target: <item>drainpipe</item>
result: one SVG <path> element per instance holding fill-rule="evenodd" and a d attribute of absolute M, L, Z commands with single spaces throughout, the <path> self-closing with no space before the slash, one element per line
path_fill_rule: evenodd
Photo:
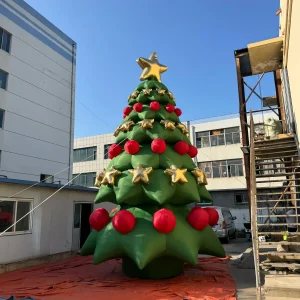
<path fill-rule="evenodd" d="M 72 59 L 71 78 L 71 92 L 70 121 L 70 128 L 69 147 L 69 164 L 68 181 L 70 181 L 72 176 L 73 168 L 72 163 L 73 165 L 73 144 L 74 126 L 74 112 L 73 108 L 74 104 L 74 96 L 75 92 L 74 81 L 75 83 L 74 76 L 74 67 L 76 64 L 75 56 L 76 54 L 76 45 L 74 42 L 72 45 Z"/>
<path fill-rule="evenodd" d="M 284 40 L 285 38 L 284 45 L 284 62 L 283 66 L 286 68 L 287 67 L 288 59 L 289 42 L 290 38 L 291 20 L 292 14 L 293 0 L 287 0 L 287 3 L 286 8 L 287 10 L 286 15 L 285 30 Z"/>

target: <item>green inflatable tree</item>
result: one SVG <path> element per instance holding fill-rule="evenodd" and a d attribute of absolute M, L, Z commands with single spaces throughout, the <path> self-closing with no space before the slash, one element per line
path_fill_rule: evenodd
<path fill-rule="evenodd" d="M 212 208 L 188 208 L 189 203 L 213 201 L 205 186 L 206 182 L 205 175 L 194 163 L 192 159 L 197 155 L 197 149 L 191 145 L 188 135 L 188 129 L 180 121 L 181 110 L 175 107 L 176 103 L 173 95 L 161 81 L 160 75 L 167 70 L 166 66 L 160 65 L 155 52 L 147 59 L 140 57 L 137 61 L 143 70 L 141 77 L 142 82 L 128 98 L 128 106 L 124 110 L 124 121 L 115 131 L 116 141 L 109 149 L 109 155 L 112 159 L 107 169 L 98 174 L 96 185 L 100 188 L 94 203 L 111 202 L 118 205 L 116 209 L 109 213 L 103 208 L 96 209 L 90 216 L 90 223 L 93 230 L 80 251 L 82 255 L 89 255 L 94 254 L 94 263 L 98 264 L 114 258 L 122 258 L 122 269 L 124 274 L 130 277 L 156 279 L 173 277 L 182 274 L 185 262 L 196 265 L 198 261 L 198 253 L 225 257 L 225 253 L 223 248 L 212 228 L 218 221 L 218 213 Z"/>

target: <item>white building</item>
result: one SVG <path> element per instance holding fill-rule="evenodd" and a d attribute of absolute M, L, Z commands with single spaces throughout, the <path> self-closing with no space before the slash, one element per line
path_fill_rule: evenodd
<path fill-rule="evenodd" d="M 72 177 L 72 165 L 74 120 L 75 67 L 76 43 L 32 8 L 25 1 L 1 0 L 0 5 L 0 176 L 9 178 L 34 181 L 39 181 L 49 177 L 45 182 L 56 182 L 67 183 Z"/>
<path fill-rule="evenodd" d="M 248 198 L 243 161 L 243 153 L 241 150 L 241 143 L 240 120 L 238 115 L 230 115 L 188 122 L 185 122 L 190 129 L 192 144 L 198 148 L 198 155 L 195 161 L 205 172 L 208 180 L 207 188 L 214 199 L 214 204 L 220 206 L 224 206 L 236 209 L 244 209 L 248 218 Z M 115 140 L 113 134 L 105 134 L 101 135 L 74 139 L 74 154 L 73 175 L 77 175 L 81 173 L 73 183 L 88 187 L 93 186 L 95 178 L 97 172 L 101 171 L 109 164 L 108 153 L 108 148 Z M 263 116 L 260 114 L 254 115 L 255 122 L 258 124 L 271 117 L 274 118 L 274 114 L 268 113 Z"/>

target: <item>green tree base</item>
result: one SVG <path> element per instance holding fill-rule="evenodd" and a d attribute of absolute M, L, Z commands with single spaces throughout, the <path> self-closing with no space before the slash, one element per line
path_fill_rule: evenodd
<path fill-rule="evenodd" d="M 134 262 L 134 261 L 129 258 L 122 258 L 122 271 L 125 276 L 133 278 L 146 279 L 158 280 L 159 279 L 166 279 L 174 277 L 181 275 L 184 271 L 184 262 L 176 258 L 170 257 L 161 257 L 154 260 L 141 270 L 138 267 Z"/>

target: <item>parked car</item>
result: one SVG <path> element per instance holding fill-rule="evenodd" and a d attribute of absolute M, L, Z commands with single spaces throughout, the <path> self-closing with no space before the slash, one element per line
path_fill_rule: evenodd
<path fill-rule="evenodd" d="M 211 207 L 217 210 L 217 211 L 219 215 L 219 220 L 217 225 L 212 227 L 216 234 L 220 239 L 221 241 L 225 243 L 229 243 L 230 239 L 231 238 L 235 238 L 236 230 L 234 220 L 236 220 L 236 217 L 232 215 L 229 209 L 229 208 L 217 206 L 204 206 L 207 207 Z"/>

